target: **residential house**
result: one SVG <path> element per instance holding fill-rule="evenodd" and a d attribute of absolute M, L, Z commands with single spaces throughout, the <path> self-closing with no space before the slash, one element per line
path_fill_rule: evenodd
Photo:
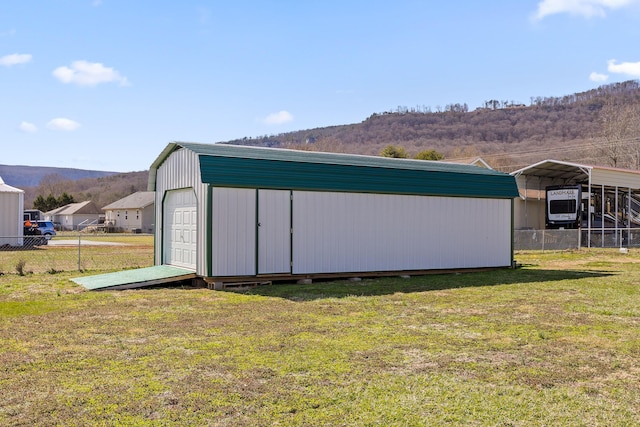
<path fill-rule="evenodd" d="M 154 233 L 154 220 L 155 192 L 151 191 L 140 191 L 125 197 L 104 207 L 105 215 L 105 226 L 107 230 L 151 233 Z"/>

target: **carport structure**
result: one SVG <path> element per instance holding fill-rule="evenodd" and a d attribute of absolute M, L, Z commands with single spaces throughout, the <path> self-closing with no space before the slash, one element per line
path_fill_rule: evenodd
<path fill-rule="evenodd" d="M 555 160 L 545 160 L 510 173 L 516 178 L 520 197 L 515 201 L 514 212 L 514 229 L 519 230 L 536 230 L 545 228 L 545 188 L 554 185 L 574 185 L 579 184 L 583 186 L 583 201 L 586 205 L 584 211 L 589 213 L 583 217 L 582 236 L 582 245 L 589 246 L 640 246 L 640 190 L 640 171 L 581 164 Z"/>

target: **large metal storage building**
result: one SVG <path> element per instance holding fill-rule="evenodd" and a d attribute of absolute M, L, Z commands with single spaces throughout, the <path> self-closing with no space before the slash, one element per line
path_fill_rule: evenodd
<path fill-rule="evenodd" d="M 437 269 L 456 269 L 512 266 L 513 199 L 519 195 L 514 178 L 507 174 L 473 166 L 450 163 L 226 145 L 175 142 L 169 144 L 150 167 L 149 190 L 156 193 L 155 263 L 182 267 L 193 270 L 208 281 L 228 281 L 251 277 L 314 277 L 337 274 L 351 275 L 378 272 L 413 272 Z"/>
<path fill-rule="evenodd" d="M 5 184 L 0 176 L 0 246 L 4 245 L 19 246 L 23 245 L 23 211 L 24 191 L 20 189 Z"/>

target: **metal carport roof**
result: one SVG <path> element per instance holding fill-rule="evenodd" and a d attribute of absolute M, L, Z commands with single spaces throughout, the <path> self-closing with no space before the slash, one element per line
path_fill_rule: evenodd
<path fill-rule="evenodd" d="M 540 162 L 510 173 L 517 178 L 521 175 L 543 177 L 548 178 L 554 181 L 563 181 L 566 183 L 574 183 L 585 181 L 587 182 L 593 167 L 574 163 L 552 160 L 545 160 Z"/>
<path fill-rule="evenodd" d="M 598 186 L 628 188 L 635 192 L 640 192 L 640 171 L 592 165 L 587 165 L 555 160 L 545 160 L 518 170 L 511 173 L 516 179 L 522 176 L 527 177 L 536 177 L 545 179 L 554 184 L 568 184 L 581 183 L 587 185 Z"/>

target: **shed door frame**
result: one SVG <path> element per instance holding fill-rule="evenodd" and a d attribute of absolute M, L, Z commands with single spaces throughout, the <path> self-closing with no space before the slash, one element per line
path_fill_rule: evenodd
<path fill-rule="evenodd" d="M 256 268 L 257 274 L 291 274 L 292 270 L 292 190 L 285 190 L 258 189 L 256 196 L 256 208 L 257 212 L 256 219 Z"/>

